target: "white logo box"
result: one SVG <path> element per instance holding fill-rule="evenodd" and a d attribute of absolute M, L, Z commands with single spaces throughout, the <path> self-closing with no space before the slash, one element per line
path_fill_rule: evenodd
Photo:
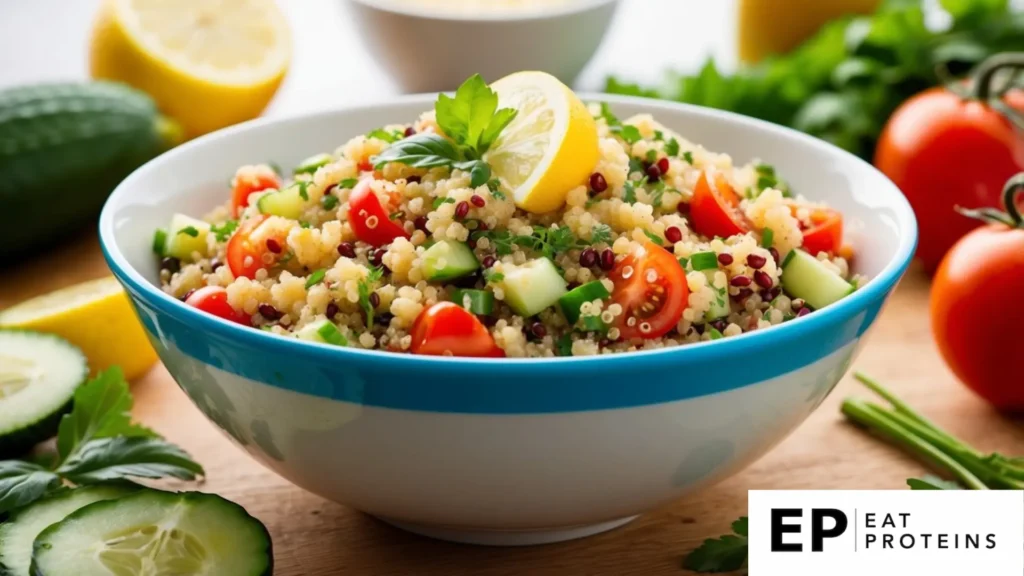
<path fill-rule="evenodd" d="M 1024 491 L 910 491 L 753 491 L 749 491 L 749 576 L 881 576 L 903 574 L 926 574 L 930 576 L 1024 576 Z M 847 526 L 839 533 L 844 518 Z M 812 551 L 817 543 L 822 551 Z"/>

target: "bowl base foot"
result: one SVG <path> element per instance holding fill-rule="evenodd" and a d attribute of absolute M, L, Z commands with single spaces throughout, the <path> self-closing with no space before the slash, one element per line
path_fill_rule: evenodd
<path fill-rule="evenodd" d="M 535 530 L 495 530 L 464 528 L 455 528 L 446 526 L 410 523 L 378 517 L 381 521 L 403 530 L 434 539 L 467 544 L 490 546 L 529 546 L 562 542 L 586 537 L 615 529 L 634 520 L 638 516 L 632 516 L 594 524 Z"/>

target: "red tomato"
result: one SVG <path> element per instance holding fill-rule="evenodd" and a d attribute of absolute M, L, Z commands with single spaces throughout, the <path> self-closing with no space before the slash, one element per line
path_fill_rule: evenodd
<path fill-rule="evenodd" d="M 623 307 L 623 312 L 618 318 L 616 325 L 623 339 L 661 337 L 676 327 L 688 302 L 689 290 L 684 271 L 675 257 L 663 248 L 649 242 L 621 260 L 609 274 L 614 286 L 611 300 Z"/>
<path fill-rule="evenodd" d="M 690 205 L 690 217 L 694 230 L 705 236 L 725 238 L 746 232 L 749 228 L 745 218 L 738 208 L 741 200 L 722 173 L 704 171 L 699 178 Z"/>
<path fill-rule="evenodd" d="M 1024 167 L 1024 139 L 1019 136 L 1010 122 L 999 113 L 980 101 L 966 99 L 943 88 L 935 88 L 926 91 L 903 103 L 890 118 L 881 136 L 876 150 L 875 165 L 901 189 L 914 209 L 920 230 L 917 256 L 929 272 L 934 270 L 946 252 L 962 236 L 979 225 L 977 221 L 960 215 L 954 209 L 957 205 L 965 208 L 1000 207 L 1000 192 L 1005 181 Z M 1024 112 L 1024 91 L 1007 94 L 1005 102 Z"/>
<path fill-rule="evenodd" d="M 454 303 L 445 301 L 433 305 L 423 310 L 415 321 L 411 334 L 412 340 L 410 349 L 412 353 L 423 355 L 444 355 L 449 352 L 452 356 L 471 357 L 505 357 L 504 351 L 497 346 L 487 329 L 476 316 Z"/>
<path fill-rule="evenodd" d="M 251 318 L 243 313 L 237 311 L 231 307 L 227 300 L 227 293 L 225 288 L 217 286 L 208 286 L 193 291 L 186 299 L 185 303 L 211 315 L 247 326 L 251 326 Z"/>
<path fill-rule="evenodd" d="M 933 334 L 942 356 L 951 369 L 964 384 L 999 409 L 1018 411 L 1024 410 L 1024 383 L 1018 368 L 1022 346 L 1019 334 L 1024 323 L 1024 307 L 1018 301 L 1024 290 L 1024 230 L 1018 214 L 1015 228 L 1002 224 L 991 224 L 974 230 L 957 242 L 942 261 L 933 280 L 930 299 L 930 311 Z M 1024 174 L 1017 185 L 1024 192 Z"/>
<path fill-rule="evenodd" d="M 280 178 L 272 172 L 261 172 L 263 171 L 236 175 L 232 193 L 232 209 L 234 217 L 238 217 L 242 209 L 249 205 L 249 195 L 253 193 L 268 189 L 278 189 L 281 185 Z"/>
<path fill-rule="evenodd" d="M 837 254 L 842 246 L 843 226 L 842 215 L 837 211 L 830 209 L 824 208 L 815 210 L 811 213 L 810 218 L 812 225 L 803 231 L 803 249 L 812 255 L 816 255 L 820 252 L 827 252 L 831 254 Z"/>
<path fill-rule="evenodd" d="M 270 217 L 265 215 L 244 220 L 229 240 L 226 249 L 226 256 L 228 265 L 235 277 L 255 278 L 257 272 L 261 269 L 268 268 L 269 264 L 263 259 L 266 254 L 274 254 L 275 259 L 283 252 L 286 242 L 284 237 L 277 235 L 253 241 L 252 237 L 257 230 Z M 271 241 L 279 247 L 279 252 L 275 252 L 269 248 Z"/>
<path fill-rule="evenodd" d="M 358 239 L 374 246 L 378 247 L 389 244 L 397 237 L 410 238 L 401 226 L 389 219 L 389 214 L 385 211 L 376 195 L 371 188 L 372 179 L 364 179 L 359 182 L 349 196 L 349 222 Z"/>

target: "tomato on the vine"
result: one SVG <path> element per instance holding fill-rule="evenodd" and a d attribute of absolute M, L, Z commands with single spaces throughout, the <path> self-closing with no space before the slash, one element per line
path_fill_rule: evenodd
<path fill-rule="evenodd" d="M 1024 410 L 1024 380 L 1020 377 L 1018 368 L 1021 349 L 1020 331 L 1024 323 L 1024 308 L 1018 301 L 1024 290 L 1024 221 L 1013 200 L 1015 194 L 1024 193 L 1024 172 L 1007 183 L 1004 196 L 1008 214 L 1001 214 L 994 210 L 972 211 L 973 215 L 994 223 L 974 230 L 958 241 L 945 257 L 934 276 L 930 299 L 930 311 L 933 334 L 943 357 L 951 369 L 962 382 L 997 408 L 1016 411 Z"/>
<path fill-rule="evenodd" d="M 350 194 L 349 201 L 348 220 L 358 239 L 376 247 L 387 245 L 399 237 L 410 238 L 409 234 L 399 225 L 390 219 L 389 215 L 382 206 L 378 198 L 371 188 L 372 179 L 367 178 L 360 181 Z"/>
<path fill-rule="evenodd" d="M 487 329 L 476 316 L 453 302 L 444 301 L 435 304 L 423 310 L 417 318 L 411 332 L 412 339 L 410 350 L 413 354 L 428 355 L 447 355 L 466 357 L 505 357 L 505 352 L 496 343 Z"/>
<path fill-rule="evenodd" d="M 662 247 L 648 241 L 618 262 L 608 276 L 614 284 L 612 300 L 624 309 L 615 322 L 622 338 L 628 340 L 635 338 L 657 338 L 666 334 L 676 327 L 688 303 L 689 290 L 685 273 L 676 258 Z"/>
<path fill-rule="evenodd" d="M 251 318 L 231 307 L 227 300 L 227 292 L 225 288 L 218 286 L 207 286 L 193 291 L 188 296 L 185 301 L 186 304 L 214 316 L 247 326 L 251 326 Z"/>
<path fill-rule="evenodd" d="M 982 64 L 977 75 L 973 94 L 969 98 L 942 87 L 928 90 L 904 102 L 890 118 L 882 133 L 876 150 L 875 165 L 901 189 L 913 208 L 919 224 L 919 241 L 917 255 L 927 269 L 932 272 L 955 241 L 980 224 L 954 211 L 957 206 L 967 208 L 1000 207 L 1000 192 L 1005 181 L 1024 167 L 1024 141 L 1008 116 L 1016 111 L 1024 113 L 1024 91 L 1011 91 L 1000 97 L 991 93 L 996 71 L 1021 65 L 1021 61 L 1006 61 L 1007 55 L 998 55 Z"/>
<path fill-rule="evenodd" d="M 264 170 L 258 169 L 237 174 L 233 180 L 232 201 L 232 214 L 237 218 L 243 209 L 249 205 L 249 196 L 253 193 L 269 189 L 278 189 L 281 185 L 281 181 L 278 175 L 268 168 Z"/>
<path fill-rule="evenodd" d="M 227 264 L 235 277 L 246 277 L 252 279 L 256 277 L 256 273 L 261 269 L 267 269 L 283 255 L 283 251 L 286 245 L 286 239 L 283 234 L 274 232 L 264 233 L 260 229 L 270 218 L 267 214 L 244 220 L 229 240 L 226 249 Z"/>
<path fill-rule="evenodd" d="M 739 209 L 741 199 L 734 190 L 723 173 L 703 171 L 698 180 L 690 204 L 690 217 L 694 230 L 705 236 L 726 238 L 747 232 L 749 227 L 744 216 Z"/>

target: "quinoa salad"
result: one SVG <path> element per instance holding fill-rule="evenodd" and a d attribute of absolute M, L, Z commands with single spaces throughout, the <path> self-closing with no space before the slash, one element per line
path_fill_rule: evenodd
<path fill-rule="evenodd" d="M 850 273 L 851 247 L 842 243 L 842 214 L 812 200 L 814 190 L 792 190 L 771 166 L 758 161 L 739 165 L 725 153 L 708 150 L 646 114 L 620 120 L 609 105 L 584 102 L 551 76 L 529 71 L 487 85 L 476 75 L 409 124 L 392 124 L 355 136 L 334 151 L 319 154 L 285 170 L 269 163 L 237 167 L 221 206 L 206 214 L 176 214 L 153 238 L 162 290 L 199 310 L 258 330 L 332 345 L 413 354 L 489 357 L 585 356 L 661 348 L 726 338 L 796 320 L 853 293 L 865 280 Z"/>

